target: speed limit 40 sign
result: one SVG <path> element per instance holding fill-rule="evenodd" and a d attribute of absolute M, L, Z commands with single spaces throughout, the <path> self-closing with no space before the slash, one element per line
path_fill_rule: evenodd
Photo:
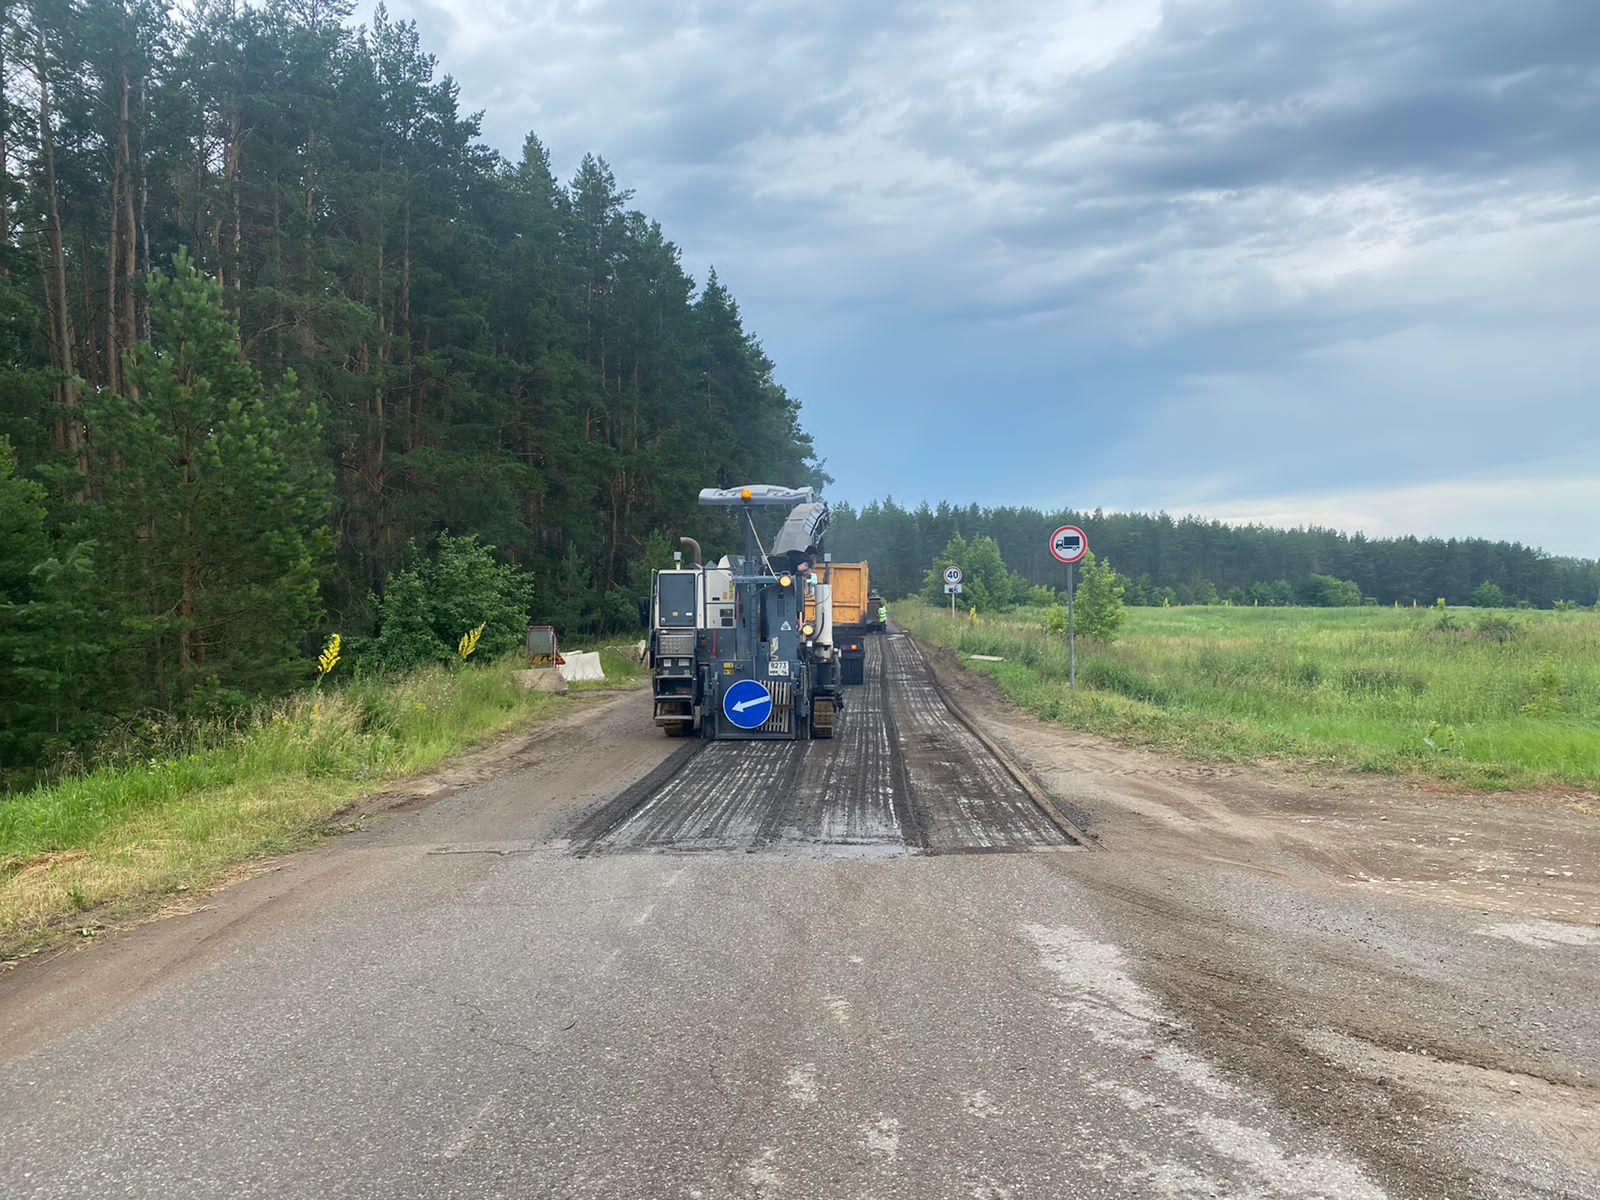
<path fill-rule="evenodd" d="M 948 566 L 943 573 L 943 579 L 946 584 L 952 585 L 961 583 L 963 579 L 963 571 L 957 566 Z"/>

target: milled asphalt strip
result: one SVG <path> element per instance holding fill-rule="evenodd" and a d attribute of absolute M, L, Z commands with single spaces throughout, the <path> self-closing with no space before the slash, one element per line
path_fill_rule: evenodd
<path fill-rule="evenodd" d="M 811 743 L 801 755 L 793 782 L 793 803 L 775 806 L 775 821 L 789 842 L 883 848 L 885 852 L 913 849 L 898 802 L 902 794 L 893 777 L 894 760 L 893 743 L 885 728 L 884 688 L 878 646 L 868 640 L 864 684 L 846 688 L 845 713 L 835 739 Z"/>
<path fill-rule="evenodd" d="M 920 652 L 900 633 L 869 639 L 865 684 L 849 689 L 838 737 L 819 741 L 722 741 L 676 755 L 644 781 L 578 824 L 569 841 L 575 853 L 637 852 L 774 851 L 869 857 L 1064 848 L 1082 844 L 1079 832 L 1037 801 L 1041 791 L 1020 778 L 1019 767 L 998 755 L 948 705 Z"/>
<path fill-rule="evenodd" d="M 1030 772 L 1001 744 L 983 729 L 944 686 L 913 638 L 905 635 L 921 660 L 936 693 L 954 716 L 999 762 L 1046 816 L 1071 839 L 1083 848 L 1100 848 L 1098 840 L 1066 816 L 1054 800 L 1032 777 Z"/>
<path fill-rule="evenodd" d="M 697 758 L 694 768 L 676 775 L 606 840 L 646 848 L 670 848 L 680 850 L 731 848 L 759 823 L 760 815 L 773 796 L 782 794 L 783 780 L 791 773 L 795 747 L 794 742 L 718 743 L 709 744 Z"/>
<path fill-rule="evenodd" d="M 903 742 L 888 695 L 887 670 L 884 664 L 889 637 L 885 631 L 871 648 L 872 656 L 869 665 L 873 668 L 879 703 L 880 735 L 884 750 L 884 761 L 889 767 L 888 789 L 895 813 L 908 844 L 924 850 L 928 845 L 928 832 L 920 809 L 912 803 L 911 785 L 903 751 Z"/>

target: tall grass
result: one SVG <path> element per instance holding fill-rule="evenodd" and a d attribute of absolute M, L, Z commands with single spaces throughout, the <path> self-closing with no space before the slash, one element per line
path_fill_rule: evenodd
<path fill-rule="evenodd" d="M 510 662 L 460 669 L 428 668 L 400 678 L 364 680 L 287 699 L 234 722 L 186 727 L 145 746 L 142 760 L 120 760 L 0 800 L 0 955 L 19 953 L 47 942 L 76 911 L 147 903 L 154 897 L 201 888 L 243 861 L 305 845 L 325 832 L 330 818 L 362 794 L 392 780 L 433 766 L 455 751 L 571 703 L 555 696 L 525 690 L 514 680 Z M 622 653 L 602 651 L 607 672 L 626 684 L 638 677 Z"/>
<path fill-rule="evenodd" d="M 954 620 L 937 608 L 902 602 L 895 614 L 912 632 L 966 654 L 999 655 L 1005 662 L 969 664 L 993 675 L 1011 698 L 1052 719 L 1198 757 L 1242 761 L 1268 755 L 1387 772 L 1411 772 L 1490 788 L 1560 783 L 1591 787 L 1600 784 L 1600 618 L 1591 612 L 1492 614 L 1511 621 L 1510 633 L 1491 621 L 1480 631 L 1483 614 L 1442 619 L 1436 610 L 1257 608 L 1130 609 L 1123 635 L 1109 646 L 1080 642 L 1078 691 L 1068 691 L 1065 640 L 1045 634 L 1039 613 Z"/>

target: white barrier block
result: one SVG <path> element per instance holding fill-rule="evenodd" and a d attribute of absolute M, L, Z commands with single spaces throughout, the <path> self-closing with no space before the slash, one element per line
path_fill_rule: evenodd
<path fill-rule="evenodd" d="M 565 663 L 557 667 L 563 678 L 569 682 L 588 681 L 603 681 L 605 677 L 602 670 L 599 652 L 564 652 Z"/>

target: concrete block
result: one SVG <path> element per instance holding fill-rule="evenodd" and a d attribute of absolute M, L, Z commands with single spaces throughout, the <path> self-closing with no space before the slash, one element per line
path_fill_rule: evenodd
<path fill-rule="evenodd" d="M 514 676 L 524 689 L 544 692 L 561 693 L 567 691 L 567 680 L 561 675 L 559 667 L 541 667 L 514 671 Z"/>

